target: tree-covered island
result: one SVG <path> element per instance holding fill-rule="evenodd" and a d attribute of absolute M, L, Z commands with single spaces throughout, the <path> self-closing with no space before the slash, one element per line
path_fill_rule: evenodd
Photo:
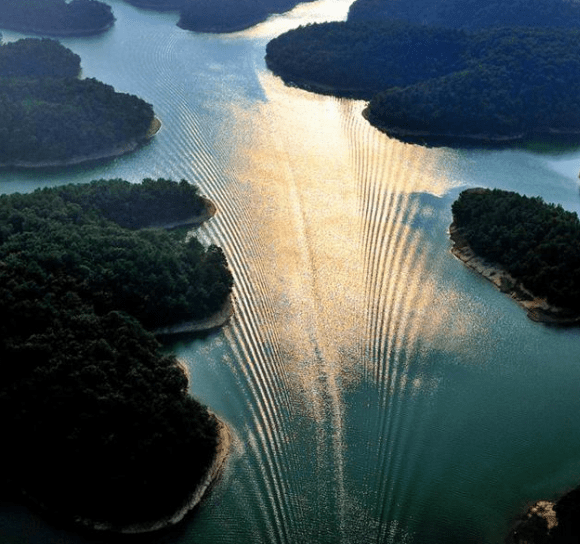
<path fill-rule="evenodd" d="M 148 140 L 159 127 L 159 121 L 155 118 L 152 105 L 135 96 L 118 92 L 111 86 L 91 78 L 78 79 L 81 68 L 80 57 L 54 40 L 30 38 L 0 45 L 0 110 L 3 114 L 0 129 L 0 167 L 22 167 L 27 168 L 66 165 L 114 157 L 134 150 Z"/>
<path fill-rule="evenodd" d="M 391 135 L 460 138 L 474 140 L 508 140 L 553 138 L 554 134 L 580 134 L 580 97 L 576 82 L 580 76 L 580 30 L 529 27 L 497 28 L 474 31 L 419 25 L 403 21 L 392 21 L 322 23 L 296 28 L 268 42 L 266 56 L 267 66 L 287 83 L 317 92 L 370 100 L 364 116 L 373 124 Z"/>
<path fill-rule="evenodd" d="M 263 21 L 273 14 L 286 12 L 302 2 L 309 2 L 314 0 L 125 0 L 130 4 L 140 7 L 159 10 L 178 10 L 181 15 L 177 25 L 184 29 L 198 32 L 219 33 L 229 33 L 247 29 Z"/>
<path fill-rule="evenodd" d="M 64 519 L 103 529 L 141 531 L 176 522 L 193 506 L 223 461 L 228 433 L 218 419 L 188 395 L 188 380 L 173 355 L 165 354 L 149 330 L 181 320 L 204 319 L 218 311 L 227 303 L 232 287 L 232 277 L 220 247 L 205 247 L 194 237 L 183 238 L 183 233 L 148 226 L 152 224 L 186 221 L 208 212 L 207 202 L 190 183 L 159 179 L 133 184 L 120 180 L 99 180 L 89 184 L 40 189 L 30 194 L 0 195 L 0 312 L 4 317 L 0 323 L 0 411 L 2 415 L 5 471 L 1 481 L 33 504 Z"/>
<path fill-rule="evenodd" d="M 450 228 L 451 239 L 454 243 L 453 253 L 467 265 L 483 275 L 504 292 L 509 294 L 527 310 L 530 318 L 539 321 L 562 324 L 578 324 L 580 320 L 580 221 L 576 213 L 566 211 L 559 205 L 547 204 L 539 197 L 528 197 L 516 193 L 495 189 L 470 189 L 462 192 L 452 206 L 453 222 Z"/>
<path fill-rule="evenodd" d="M 115 19 L 111 7 L 106 3 L 95 0 L 73 0 L 68 2 L 64 0 L 3 0 L 0 4 L 0 28 L 15 30 L 21 32 L 57 36 L 77 36 L 97 34 L 108 30 L 114 23 Z"/>

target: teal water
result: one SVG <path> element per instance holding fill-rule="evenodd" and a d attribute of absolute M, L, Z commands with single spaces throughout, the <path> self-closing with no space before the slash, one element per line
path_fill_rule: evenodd
<path fill-rule="evenodd" d="M 529 321 L 517 305 L 454 259 L 449 250 L 450 205 L 462 189 L 472 186 L 499 187 L 545 198 L 579 212 L 580 148 L 563 151 L 427 148 L 398 142 L 372 129 L 360 115 L 364 103 L 319 96 L 285 86 L 266 70 L 263 60 L 266 41 L 288 28 L 311 21 L 344 18 L 349 1 L 322 0 L 243 32 L 227 36 L 199 35 L 176 28 L 176 13 L 156 14 L 112 0 L 118 23 L 105 36 L 62 40 L 82 57 L 83 73 L 151 101 L 164 126 L 152 142 L 134 154 L 100 164 L 65 170 L 0 172 L 1 192 L 26 192 L 38 187 L 117 176 L 132 181 L 161 176 L 194 181 L 218 206 L 218 214 L 197 232 L 201 239 L 224 246 L 236 280 L 234 319 L 222 330 L 203 339 L 182 339 L 169 347 L 190 367 L 192 393 L 231 424 L 236 440 L 222 478 L 196 513 L 173 531 L 131 540 L 161 543 L 287 543 L 500 544 L 513 518 L 529 501 L 552 497 L 580 482 L 580 376 L 579 331 L 551 328 Z M 0 542 L 61 544 L 111 541 L 50 524 L 19 505 L 0 505 Z M 6 31 L 5 40 L 20 36 Z"/>

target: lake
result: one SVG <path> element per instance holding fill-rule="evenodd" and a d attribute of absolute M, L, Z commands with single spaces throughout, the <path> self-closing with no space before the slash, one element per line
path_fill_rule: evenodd
<path fill-rule="evenodd" d="M 274 36 L 302 23 L 345 19 L 350 0 L 323 0 L 302 6 L 244 32 L 227 35 L 196 34 L 176 28 L 177 13 L 153 13 L 111 0 L 117 19 L 115 27 L 102 36 L 61 40 L 82 58 L 83 76 L 96 78 L 151 102 L 164 126 L 151 143 L 134 153 L 108 162 L 64 170 L 0 172 L 0 191 L 7 193 L 102 178 L 123 178 L 133 182 L 160 177 L 193 181 L 216 205 L 219 213 L 197 232 L 202 241 L 223 246 L 235 277 L 235 317 L 222 330 L 205 337 L 182 339 L 167 347 L 187 363 L 191 374 L 191 393 L 227 421 L 235 433 L 235 443 L 222 478 L 195 514 L 174 530 L 129 541 L 167 543 L 499 544 L 514 518 L 530 501 L 553 497 L 580 483 L 580 331 L 560 329 L 531 322 L 519 306 L 452 256 L 448 234 L 451 204 L 462 189 L 478 186 L 516 190 L 579 212 L 580 142 L 578 149 L 488 149 L 432 148 L 400 142 L 377 131 L 361 117 L 364 102 L 316 95 L 284 85 L 264 67 L 265 44 Z M 7 543 L 73 544 L 110 541 L 51 525 L 17 504 L 1 503 L 0 540 Z M 20 38 L 19 33 L 3 32 L 5 41 Z"/>

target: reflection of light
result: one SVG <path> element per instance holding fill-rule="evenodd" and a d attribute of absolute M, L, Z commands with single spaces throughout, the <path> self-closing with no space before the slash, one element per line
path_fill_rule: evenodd
<path fill-rule="evenodd" d="M 282 15 L 272 15 L 264 22 L 259 24 L 244 32 L 243 34 L 253 37 L 273 37 L 278 35 L 298 26 L 313 23 L 317 23 L 346 20 L 349 8 L 354 0 L 320 0 L 316 2 L 308 2 L 300 4 L 290 11 Z"/>
<path fill-rule="evenodd" d="M 235 249 L 248 272 L 247 288 L 268 317 L 263 324 L 284 357 L 285 368 L 299 380 L 300 389 L 312 392 L 321 374 L 345 381 L 359 377 L 360 354 L 366 341 L 375 341 L 371 351 L 373 360 L 381 359 L 381 353 L 417 353 L 419 338 L 437 336 L 439 327 L 445 327 L 448 311 L 444 305 L 453 295 L 441 295 L 429 272 L 434 263 L 424 231 L 413 227 L 413 218 L 434 212 L 421 206 L 415 195 L 426 193 L 441 197 L 459 184 L 447 173 L 455 158 L 451 150 L 433 149 L 396 142 L 375 129 L 361 116 L 364 102 L 336 99 L 286 87 L 279 79 L 266 70 L 259 74 L 266 101 L 230 107 L 238 125 L 231 129 L 238 139 L 234 147 L 240 151 L 229 168 L 244 183 L 243 220 L 260 246 Z"/>

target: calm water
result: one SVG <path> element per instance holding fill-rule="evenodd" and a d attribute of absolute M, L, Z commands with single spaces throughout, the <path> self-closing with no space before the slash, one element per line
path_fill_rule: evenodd
<path fill-rule="evenodd" d="M 268 39 L 300 23 L 344 18 L 351 0 L 321 0 L 244 32 L 228 36 L 198 35 L 176 28 L 177 14 L 155 14 L 112 1 L 118 21 L 114 29 L 102 37 L 64 40 L 82 59 L 84 77 L 94 77 L 151 101 L 164 126 L 152 143 L 136 153 L 105 164 L 65 171 L 0 173 L 0 191 L 30 191 L 37 187 L 115 177 L 133 181 L 160 176 L 193 181 L 218 205 L 219 213 L 198 232 L 203 240 L 224 246 L 236 279 L 236 316 L 222 331 L 202 340 L 181 341 L 170 347 L 190 366 L 193 393 L 230 423 L 237 438 L 223 477 L 193 518 L 173 531 L 146 539 L 158 543 L 329 543 L 498 544 L 513 518 L 528 501 L 552 496 L 580 482 L 580 376 L 579 331 L 548 328 L 529 321 L 519 307 L 452 257 L 447 233 L 451 204 L 461 189 L 471 186 L 499 187 L 540 196 L 577 212 L 580 208 L 578 181 L 580 150 L 559 154 L 520 150 L 503 151 L 436 149 L 400 143 L 376 131 L 360 117 L 364 103 L 319 96 L 286 87 L 264 68 L 263 55 Z M 1 543 L 82 544 L 95 540 L 45 523 L 19 505 L 3 504 L 0 513 Z M 5 39 L 20 37 L 6 31 Z"/>

